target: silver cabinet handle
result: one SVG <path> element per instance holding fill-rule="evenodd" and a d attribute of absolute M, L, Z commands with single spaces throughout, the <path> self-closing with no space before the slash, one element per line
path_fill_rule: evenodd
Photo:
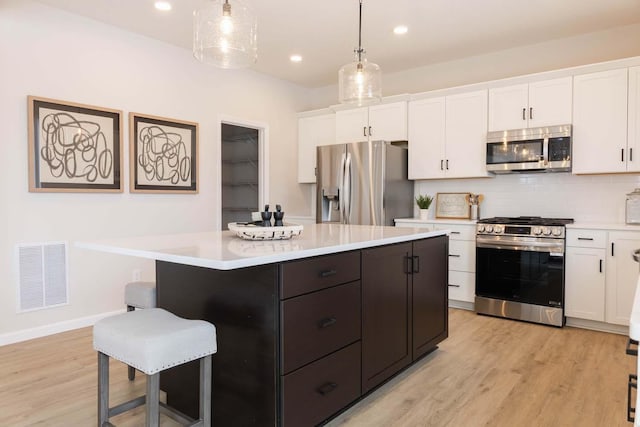
<path fill-rule="evenodd" d="M 453 287 L 460 288 L 460 285 L 450 284 L 448 284 L 449 287 Z"/>
<path fill-rule="evenodd" d="M 366 126 L 364 126 L 363 129 L 363 136 L 367 136 L 366 133 Z"/>
<path fill-rule="evenodd" d="M 640 249 L 637 249 L 633 251 L 632 255 L 633 259 L 637 262 L 640 262 Z"/>
<path fill-rule="evenodd" d="M 449 257 L 460 258 L 461 256 L 462 255 L 454 254 L 449 254 Z"/>
<path fill-rule="evenodd" d="M 369 129 L 369 136 L 372 136 L 372 128 L 370 125 L 368 129 Z"/>
<path fill-rule="evenodd" d="M 530 107 L 529 112 L 529 119 L 533 119 L 533 115 L 532 113 L 533 109 L 534 108 Z"/>
<path fill-rule="evenodd" d="M 590 238 L 578 237 L 577 241 L 578 240 L 587 241 L 593 241 L 594 239 L 595 238 Z"/>
<path fill-rule="evenodd" d="M 526 120 L 526 108 L 523 108 L 522 111 L 522 119 L 525 120 Z"/>

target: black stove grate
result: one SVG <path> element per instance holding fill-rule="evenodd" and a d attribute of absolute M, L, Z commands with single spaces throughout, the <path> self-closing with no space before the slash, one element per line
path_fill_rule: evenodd
<path fill-rule="evenodd" d="M 519 217 L 500 217 L 486 218 L 478 220 L 477 223 L 484 224 L 526 225 L 541 226 L 562 226 L 567 224 L 574 223 L 574 219 L 564 218 L 545 218 L 537 216 L 521 216 Z"/>

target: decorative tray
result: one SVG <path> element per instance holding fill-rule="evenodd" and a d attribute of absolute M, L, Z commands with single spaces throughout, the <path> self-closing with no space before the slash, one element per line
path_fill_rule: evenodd
<path fill-rule="evenodd" d="M 238 223 L 232 222 L 228 224 L 228 229 L 240 238 L 247 240 L 285 240 L 301 234 L 303 229 L 302 225 L 286 223 L 282 226 L 274 227 L 276 226 L 266 227 L 260 226 L 249 223 Z"/>

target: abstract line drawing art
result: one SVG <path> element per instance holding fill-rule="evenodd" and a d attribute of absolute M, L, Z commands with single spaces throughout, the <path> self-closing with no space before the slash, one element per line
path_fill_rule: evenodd
<path fill-rule="evenodd" d="M 122 112 L 117 110 L 113 110 L 73 103 L 29 96 L 28 100 L 29 118 L 29 191 L 34 192 L 121 192 Z"/>
<path fill-rule="evenodd" d="M 198 127 L 197 123 L 164 118 L 134 113 L 129 113 L 130 129 L 130 161 L 131 172 L 130 192 L 162 192 L 197 193 Z"/>

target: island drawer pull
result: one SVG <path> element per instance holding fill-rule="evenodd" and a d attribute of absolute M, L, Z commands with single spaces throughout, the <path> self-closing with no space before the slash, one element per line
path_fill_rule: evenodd
<path fill-rule="evenodd" d="M 320 320 L 318 323 L 318 328 L 322 329 L 325 328 L 329 327 L 337 323 L 337 319 L 334 317 L 330 317 Z"/>
<path fill-rule="evenodd" d="M 453 287 L 460 288 L 461 286 L 462 285 L 448 284 L 449 287 Z"/>
<path fill-rule="evenodd" d="M 593 238 L 588 238 L 582 237 L 578 237 L 577 240 L 588 241 L 592 241 L 595 239 Z"/>
<path fill-rule="evenodd" d="M 325 270 L 320 272 L 320 277 L 324 278 L 332 276 L 337 274 L 337 271 L 335 270 Z"/>
<path fill-rule="evenodd" d="M 316 391 L 320 394 L 324 396 L 335 390 L 338 386 L 338 384 L 333 382 L 328 382 L 323 385 L 317 388 Z"/>
<path fill-rule="evenodd" d="M 626 354 L 634 356 L 638 356 L 638 347 L 639 342 L 635 340 L 631 339 L 629 339 L 626 348 Z M 632 345 L 636 346 L 635 350 L 631 348 Z"/>
<path fill-rule="evenodd" d="M 627 419 L 630 423 L 635 421 L 635 414 L 636 408 L 632 406 L 632 389 L 637 389 L 637 375 L 629 374 L 628 385 L 627 408 Z"/>

